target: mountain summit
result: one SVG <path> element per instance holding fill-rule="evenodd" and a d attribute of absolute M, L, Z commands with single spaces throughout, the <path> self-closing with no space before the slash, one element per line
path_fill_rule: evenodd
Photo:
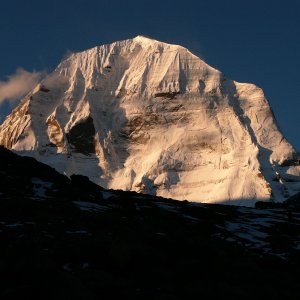
<path fill-rule="evenodd" d="M 43 162 L 70 176 L 75 173 L 86 175 L 93 181 L 107 188 L 131 190 L 173 198 L 205 202 L 220 202 L 251 205 L 258 200 L 282 201 L 300 190 L 300 168 L 298 155 L 279 130 L 271 109 L 262 90 L 253 84 L 239 83 L 226 78 L 221 72 L 211 67 L 184 47 L 168 44 L 141 36 L 93 48 L 70 56 L 61 62 L 56 69 L 22 100 L 21 104 L 9 115 L 0 127 L 0 144 L 21 154 L 33 156 Z"/>

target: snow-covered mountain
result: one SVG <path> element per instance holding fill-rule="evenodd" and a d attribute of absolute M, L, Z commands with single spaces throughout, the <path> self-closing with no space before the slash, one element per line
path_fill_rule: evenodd
<path fill-rule="evenodd" d="M 135 38 L 101 46 L 79 53 L 73 54 L 62 62 L 54 71 L 36 87 L 6 119 L 0 127 L 0 144 L 15 150 L 24 155 L 30 155 L 68 175 L 75 173 L 89 176 L 91 180 L 107 188 L 131 190 L 173 198 L 205 202 L 227 202 L 244 205 L 251 205 L 257 200 L 267 200 L 282 201 L 300 190 L 300 171 L 299 156 L 279 130 L 271 109 L 261 89 L 252 84 L 239 83 L 226 78 L 221 72 L 213 68 L 183 47 L 164 43 L 141 36 Z"/>

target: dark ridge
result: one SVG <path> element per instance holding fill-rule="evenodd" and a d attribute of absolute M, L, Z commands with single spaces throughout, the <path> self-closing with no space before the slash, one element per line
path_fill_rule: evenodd
<path fill-rule="evenodd" d="M 288 206 L 289 207 L 300 209 L 300 192 L 298 192 L 298 193 L 292 196 L 285 201 L 285 202 Z"/>
<path fill-rule="evenodd" d="M 255 208 L 260 209 L 272 209 L 283 208 L 287 208 L 288 206 L 289 205 L 285 202 L 281 203 L 272 202 L 258 201 L 255 204 Z"/>
<path fill-rule="evenodd" d="M 297 248 L 300 234 L 299 210 L 271 209 L 267 211 L 223 205 L 205 205 L 122 191 L 104 190 L 81 175 L 72 175 L 70 179 L 48 166 L 28 157 L 21 157 L 0 146 L 0 300 L 35 299 L 55 300 L 72 299 L 76 300 L 113 299 L 179 300 L 184 299 L 299 299 L 300 258 Z M 249 245 L 250 241 L 242 239 L 249 227 L 254 229 L 255 237 L 254 248 Z M 266 253 L 255 245 L 259 239 L 269 245 Z M 259 237 L 258 232 L 267 233 L 267 238 Z M 228 224 L 240 229 L 228 230 Z M 288 256 L 284 259 L 280 258 L 283 252 Z M 262 218 L 269 225 L 260 224 Z"/>
<path fill-rule="evenodd" d="M 73 127 L 70 130 L 66 135 L 68 142 L 74 146 L 74 151 L 77 152 L 85 154 L 95 153 L 95 143 L 94 139 L 95 135 L 95 130 L 92 117 L 89 116 L 86 120 L 77 124 Z"/>
<path fill-rule="evenodd" d="M 18 184 L 18 179 L 22 180 L 25 178 L 38 177 L 43 180 L 56 181 L 62 182 L 64 185 L 70 181 L 67 177 L 58 172 L 53 168 L 43 163 L 39 162 L 32 157 L 20 156 L 16 154 L 4 147 L 0 145 L 0 171 L 6 174 L 8 174 L 8 178 L 15 178 L 15 184 Z M 2 185 L 3 181 L 0 186 L 4 187 L 6 185 Z"/>
<path fill-rule="evenodd" d="M 12 192 L 16 196 L 25 197 L 32 193 L 33 184 L 31 179 L 35 178 L 40 180 L 43 182 L 49 182 L 53 184 L 51 189 L 47 190 L 47 195 L 53 197 L 60 197 L 68 199 L 89 201 L 102 199 L 101 194 L 102 188 L 88 180 L 88 177 L 80 175 L 71 175 L 70 179 L 66 176 L 58 172 L 53 168 L 47 165 L 37 161 L 33 157 L 20 156 L 14 153 L 2 146 L 0 146 L 0 195 L 4 190 L 6 194 Z"/>

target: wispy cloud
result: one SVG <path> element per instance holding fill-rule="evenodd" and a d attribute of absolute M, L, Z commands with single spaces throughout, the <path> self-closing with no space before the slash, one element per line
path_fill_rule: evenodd
<path fill-rule="evenodd" d="M 45 72 L 36 72 L 38 71 L 29 72 L 21 68 L 18 68 L 15 74 L 8 76 L 6 81 L 0 81 L 0 105 L 4 101 L 13 101 L 21 99 L 24 96 L 37 85 L 40 80 L 45 76 Z"/>

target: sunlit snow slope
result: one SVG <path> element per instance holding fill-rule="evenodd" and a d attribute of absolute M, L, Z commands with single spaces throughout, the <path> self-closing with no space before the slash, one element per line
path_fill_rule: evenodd
<path fill-rule="evenodd" d="M 26 155 L 30 155 L 68 175 L 75 173 L 89 176 L 91 180 L 107 188 L 131 190 L 173 198 L 205 202 L 221 202 L 251 205 L 257 200 L 281 201 L 300 190 L 300 168 L 298 155 L 279 130 L 271 109 L 261 89 L 252 84 L 238 83 L 229 79 L 183 47 L 164 43 L 139 36 L 135 38 L 97 47 L 69 56 L 40 84 L 35 88 L 7 118 L 0 127 L 0 144 Z"/>

